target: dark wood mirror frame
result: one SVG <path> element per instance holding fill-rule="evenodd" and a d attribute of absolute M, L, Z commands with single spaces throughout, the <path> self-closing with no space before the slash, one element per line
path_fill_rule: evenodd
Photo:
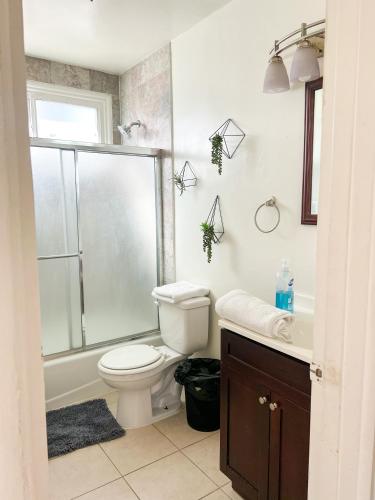
<path fill-rule="evenodd" d="M 314 119 L 315 97 L 315 91 L 323 88 L 323 77 L 305 84 L 305 119 L 304 142 L 304 156 L 303 175 L 302 198 L 301 224 L 310 225 L 317 225 L 317 214 L 311 214 L 311 207 L 312 186 L 313 164 L 313 154 L 314 132 Z"/>

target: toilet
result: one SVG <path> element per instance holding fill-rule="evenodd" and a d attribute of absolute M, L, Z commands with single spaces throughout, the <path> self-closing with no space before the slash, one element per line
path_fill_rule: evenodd
<path fill-rule="evenodd" d="M 210 299 L 206 297 L 195 297 L 176 303 L 171 303 L 167 298 L 153 294 L 159 309 L 159 316 L 161 336 L 164 345 L 157 347 L 146 345 L 131 345 L 114 349 L 103 355 L 98 364 L 98 371 L 105 383 L 119 391 L 119 397 L 116 419 L 123 428 L 135 428 L 149 425 L 154 422 L 170 416 L 178 412 L 181 402 L 181 386 L 174 381 L 174 373 L 179 362 L 196 352 L 205 348 L 208 341 L 208 324 Z"/>

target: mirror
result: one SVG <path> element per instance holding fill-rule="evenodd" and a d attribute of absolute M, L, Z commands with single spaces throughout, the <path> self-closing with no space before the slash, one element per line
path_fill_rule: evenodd
<path fill-rule="evenodd" d="M 303 187 L 302 188 L 302 205 L 301 224 L 313 225 L 317 224 L 318 209 L 320 166 L 321 142 L 322 110 L 323 104 L 323 77 L 305 84 L 305 125 L 304 148 Z"/>

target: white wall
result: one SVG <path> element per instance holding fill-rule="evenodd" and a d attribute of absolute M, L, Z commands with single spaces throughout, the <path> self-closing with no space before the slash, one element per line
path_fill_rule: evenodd
<path fill-rule="evenodd" d="M 290 257 L 295 276 L 297 292 L 314 295 L 316 228 L 300 225 L 303 155 L 304 109 L 304 90 L 303 85 L 286 93 L 271 95 L 262 94 L 262 87 L 269 51 L 274 39 L 294 30 L 303 21 L 310 22 L 324 17 L 325 0 L 294 0 L 261 2 L 253 0 L 233 0 L 230 4 L 208 17 L 172 42 L 173 99 L 175 168 L 180 169 L 185 160 L 190 160 L 199 179 L 197 187 L 188 191 L 181 197 L 176 193 L 176 263 L 177 279 L 185 279 L 209 285 L 214 300 L 232 288 L 242 288 L 272 303 L 274 299 L 275 275 L 282 257 Z M 233 118 L 247 135 L 232 161 L 225 159 L 221 177 L 210 163 L 210 144 L 207 139 L 226 118 Z M 200 224 L 206 217 L 216 194 L 220 194 L 225 231 L 222 243 L 214 248 L 213 261 L 208 264 L 202 250 Z M 253 217 L 256 207 L 272 195 L 276 195 L 281 211 L 281 225 L 273 234 L 264 235 L 254 227 Z M 219 340 L 216 315 L 212 314 L 209 354 L 219 355 Z M 286 65 L 290 64 L 291 57 L 286 57 Z"/>

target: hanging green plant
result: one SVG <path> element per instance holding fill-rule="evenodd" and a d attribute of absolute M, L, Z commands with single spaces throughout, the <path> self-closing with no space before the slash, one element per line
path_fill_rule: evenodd
<path fill-rule="evenodd" d="M 174 184 L 179 191 L 180 192 L 180 196 L 189 188 L 196 186 L 197 182 L 197 178 L 191 165 L 187 159 L 182 167 L 181 171 L 175 171 L 171 180 L 172 180 Z"/>
<path fill-rule="evenodd" d="M 217 134 L 212 137 L 211 141 L 212 145 L 211 158 L 211 162 L 212 164 L 217 166 L 219 175 L 223 174 L 222 173 L 222 168 L 223 146 L 223 139 L 221 135 Z"/>
<path fill-rule="evenodd" d="M 215 234 L 214 225 L 210 224 L 206 222 L 201 223 L 201 228 L 203 232 L 203 251 L 208 254 L 207 255 L 207 259 L 208 263 L 210 263 L 212 258 L 212 245 L 214 242 L 215 238 Z"/>
<path fill-rule="evenodd" d="M 182 175 L 177 173 L 175 173 L 172 178 L 174 183 L 176 187 L 180 192 L 180 197 L 186 189 L 185 183 Z"/>

